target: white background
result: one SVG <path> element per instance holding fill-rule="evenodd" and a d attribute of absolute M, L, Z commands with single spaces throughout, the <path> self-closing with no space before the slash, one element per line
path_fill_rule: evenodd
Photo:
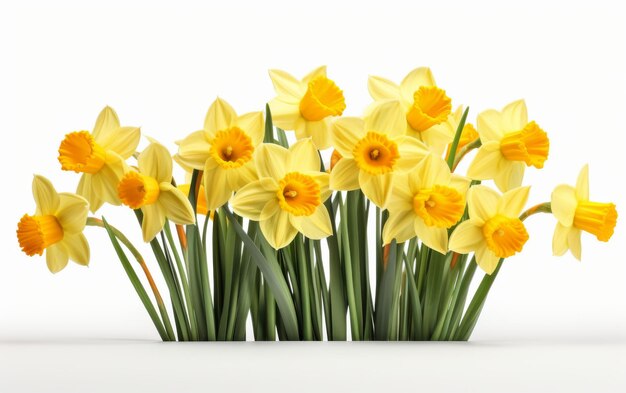
<path fill-rule="evenodd" d="M 328 73 L 346 93 L 347 115 L 359 115 L 370 101 L 366 85 L 368 75 L 383 76 L 398 82 L 416 66 L 431 66 L 438 84 L 445 89 L 455 104 L 469 105 L 471 122 L 480 110 L 501 107 L 518 98 L 526 98 L 530 116 L 547 131 L 551 139 L 550 157 L 543 170 L 528 169 L 525 183 L 532 185 L 529 205 L 549 200 L 552 189 L 559 183 L 574 183 L 582 164 L 590 162 L 591 199 L 615 202 L 621 215 L 610 243 L 599 243 L 590 235 L 583 235 L 583 263 L 570 256 L 552 257 L 551 240 L 555 220 L 547 214 L 526 221 L 531 237 L 522 254 L 506 261 L 489 297 L 473 337 L 475 342 L 614 343 L 622 346 L 626 335 L 626 263 L 623 259 L 625 190 L 624 164 L 626 91 L 626 16 L 608 1 L 552 3 L 544 2 L 477 2 L 457 3 L 398 1 L 343 3 L 336 1 L 230 3 L 222 5 L 154 2 L 139 3 L 110 1 L 87 7 L 83 2 L 57 1 L 47 7 L 22 1 L 20 7 L 3 6 L 0 27 L 2 47 L 1 75 L 2 125 L 2 202 L 0 232 L 3 255 L 0 272 L 0 341 L 99 339 L 159 339 L 102 230 L 86 229 L 92 249 L 92 263 L 88 269 L 72 264 L 55 276 L 47 271 L 44 258 L 29 258 L 20 252 L 15 234 L 17 220 L 24 214 L 35 211 L 30 190 L 33 172 L 49 177 L 60 191 L 74 191 L 78 175 L 60 171 L 56 150 L 65 133 L 83 129 L 91 130 L 98 112 L 107 104 L 116 109 L 123 125 L 141 126 L 144 134 L 155 137 L 174 150 L 173 142 L 202 127 L 205 111 L 217 95 L 228 100 L 239 113 L 262 109 L 274 92 L 266 70 L 275 67 L 300 77 L 318 65 L 328 64 Z M 100 212 L 139 243 L 140 235 L 128 209 L 104 207 Z M 624 364 L 624 351 L 600 352 L 596 356 L 614 364 Z"/>

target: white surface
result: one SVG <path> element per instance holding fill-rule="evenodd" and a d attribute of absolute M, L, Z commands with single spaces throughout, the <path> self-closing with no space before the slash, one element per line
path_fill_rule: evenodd
<path fill-rule="evenodd" d="M 47 271 L 43 258 L 28 258 L 20 252 L 15 237 L 16 222 L 35 207 L 29 192 L 33 172 L 50 177 L 59 190 L 73 191 L 79 177 L 60 170 L 55 150 L 66 132 L 91 128 L 103 105 L 115 107 L 124 125 L 142 125 L 142 131 L 173 148 L 174 141 L 200 128 L 207 108 L 218 94 L 241 112 L 261 110 L 274 93 L 266 69 L 279 68 L 300 76 L 322 63 L 328 65 L 329 74 L 345 91 L 349 115 L 357 115 L 370 101 L 366 87 L 368 73 L 398 81 L 415 66 L 431 66 L 438 82 L 458 104 L 470 105 L 472 122 L 479 110 L 500 107 L 521 96 L 527 100 L 530 115 L 550 134 L 552 150 L 544 171 L 528 170 L 525 182 L 533 185 L 529 205 L 547 200 L 556 183 L 573 183 L 582 164 L 590 161 L 592 198 L 615 202 L 621 215 L 613 240 L 608 245 L 584 234 L 582 264 L 570 257 L 552 258 L 550 246 L 554 219 L 546 215 L 527 220 L 531 238 L 522 254 L 507 261 L 492 290 L 474 336 L 476 340 L 523 342 L 530 340 L 623 340 L 626 329 L 626 265 L 623 258 L 624 230 L 624 109 L 626 105 L 625 14 L 609 2 L 568 3 L 567 7 L 521 1 L 510 7 L 497 2 L 446 3 L 390 1 L 352 4 L 318 1 L 303 6 L 265 1 L 261 5 L 197 6 L 186 3 L 173 7 L 146 3 L 129 6 L 113 1 L 92 9 L 81 2 L 57 2 L 44 8 L 22 3 L 20 8 L 3 9 L 0 15 L 3 57 L 1 78 L 3 186 L 0 235 L 3 254 L 0 278 L 0 339 L 13 340 L 102 338 L 157 339 L 156 333 L 101 230 L 87 229 L 94 259 L 88 269 L 73 264 L 55 277 Z M 82 346 L 5 344 L 2 352 L 18 355 L 26 368 L 26 354 L 42 349 L 52 368 L 61 368 L 68 377 L 78 368 L 89 368 L 84 355 L 99 367 L 128 367 L 128 379 L 132 375 L 131 358 L 115 356 L 116 346 L 95 344 L 108 361 L 96 359 Z M 499 355 L 518 367 L 528 364 L 536 372 L 549 378 L 549 356 L 536 356 L 522 344 L 517 348 L 526 360 L 516 358 L 500 343 L 485 345 L 484 369 L 507 370 Z M 574 375 L 592 360 L 586 357 L 580 366 L 571 355 L 580 349 L 601 360 L 622 350 L 608 345 L 581 346 L 562 350 L 551 366 L 566 371 L 561 361 L 574 367 Z M 107 207 L 100 211 L 139 244 L 140 234 L 129 211 Z M 454 363 L 457 354 L 471 364 L 473 346 L 424 347 L 445 349 Z M 184 356 L 179 348 L 205 348 L 140 345 L 147 358 L 154 348 Z M 54 355 L 73 347 L 77 353 L 56 363 Z M 589 368 L 607 377 L 618 362 L 605 369 Z M 34 355 L 30 360 L 39 366 L 47 364 Z M 372 373 L 354 373 L 363 379 L 373 378 Z M 214 350 L 213 361 L 224 354 Z"/>

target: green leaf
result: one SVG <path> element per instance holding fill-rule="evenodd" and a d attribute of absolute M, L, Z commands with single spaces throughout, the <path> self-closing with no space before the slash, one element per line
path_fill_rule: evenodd
<path fill-rule="evenodd" d="M 455 156 L 461 136 L 463 128 L 464 128 L 467 117 L 469 111 L 469 107 L 467 107 L 464 112 L 456 130 L 455 136 L 450 149 L 450 153 L 448 159 L 448 165 L 451 170 L 454 166 Z"/>

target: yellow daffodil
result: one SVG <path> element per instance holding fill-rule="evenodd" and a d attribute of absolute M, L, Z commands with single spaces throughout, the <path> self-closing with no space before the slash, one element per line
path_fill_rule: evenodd
<path fill-rule="evenodd" d="M 299 141 L 288 149 L 272 144 L 262 144 L 258 149 L 256 160 L 259 179 L 241 188 L 231 201 L 233 209 L 236 213 L 251 220 L 259 221 L 262 232 L 271 246 L 277 249 L 287 246 L 294 238 L 298 231 L 312 239 L 319 239 L 329 236 L 333 232 L 329 215 L 323 203 L 331 194 L 328 185 L 329 174 L 320 171 L 320 161 L 318 153 L 310 137 Z"/>
<path fill-rule="evenodd" d="M 207 207 L 204 186 L 200 185 L 198 189 L 198 192 L 196 206 L 196 213 L 202 215 L 206 215 L 209 213 L 209 209 Z M 185 196 L 189 197 L 190 191 L 190 184 L 184 184 L 176 186 Z"/>
<path fill-rule="evenodd" d="M 113 109 L 107 106 L 100 112 L 92 133 L 83 130 L 67 134 L 58 149 L 59 155 L 58 159 L 65 171 L 83 172 L 76 192 L 88 200 L 92 212 L 96 211 L 106 202 L 116 205 L 120 204 L 117 194 L 116 185 L 125 171 L 126 166 L 125 162 L 135 151 L 140 139 L 140 129 L 136 127 L 121 127 L 117 114 Z"/>
<path fill-rule="evenodd" d="M 605 203 L 593 202 L 589 200 L 589 190 L 588 168 L 586 164 L 580 172 L 575 187 L 567 185 L 558 185 L 552 193 L 551 202 L 552 213 L 558 221 L 553 238 L 553 255 L 562 255 L 569 249 L 574 256 L 579 260 L 581 259 L 581 229 L 594 235 L 598 240 L 606 242 L 612 237 L 617 219 L 617 212 L 614 203 Z"/>
<path fill-rule="evenodd" d="M 369 116 L 364 119 L 349 117 L 340 118 L 334 123 L 333 130 L 334 146 L 342 158 L 336 162 L 330 175 L 330 187 L 334 190 L 353 190 L 361 188 L 364 194 L 375 204 L 381 208 L 385 208 L 391 191 L 394 174 L 411 170 L 429 153 L 428 148 L 420 141 L 404 134 L 406 121 L 403 109 L 399 101 L 388 101 L 375 107 Z"/>
<path fill-rule="evenodd" d="M 526 165 L 542 168 L 548 156 L 549 150 L 549 140 L 546 133 L 533 121 L 528 122 L 526 103 L 522 100 L 518 100 L 504 107 L 502 111 L 488 110 L 479 114 L 477 120 L 477 128 L 482 144 L 468 170 L 468 177 L 479 180 L 493 179 L 498 187 L 503 192 L 521 185 Z"/>
<path fill-rule="evenodd" d="M 139 171 L 129 170 L 120 181 L 117 187 L 118 195 L 122 203 L 134 209 L 141 209 L 143 216 L 142 227 L 143 241 L 149 242 L 162 230 L 166 218 L 180 225 L 196 223 L 192 206 L 184 193 L 172 185 L 172 160 L 169 152 L 165 147 L 157 143 L 152 143 L 138 156 L 138 167 Z"/>
<path fill-rule="evenodd" d="M 414 170 L 406 174 L 397 175 L 388 206 L 389 216 L 383 230 L 383 242 L 388 245 L 394 237 L 399 244 L 417 236 L 427 246 L 443 254 L 448 251 L 448 229 L 459 221 L 465 211 L 465 196 L 471 181 L 467 178 L 451 174 L 449 167 L 440 157 L 429 154 Z"/>
<path fill-rule="evenodd" d="M 387 79 L 376 76 L 370 76 L 368 80 L 368 87 L 370 94 L 375 101 L 374 108 L 380 101 L 395 100 L 400 100 L 405 116 L 406 134 L 417 138 L 428 146 L 434 153 L 441 155 L 448 144 L 452 142 L 456 130 L 453 123 L 451 99 L 447 96 L 445 91 L 436 86 L 434 78 L 430 69 L 425 67 L 420 67 L 410 72 L 399 85 Z"/>
<path fill-rule="evenodd" d="M 253 158 L 256 147 L 263 141 L 263 116 L 261 112 L 253 112 L 238 116 L 232 107 L 225 101 L 219 98 L 212 103 L 205 118 L 204 129 L 193 133 L 177 143 L 180 147 L 178 152 L 173 159 L 184 168 L 202 170 L 207 208 L 214 211 L 225 204 L 236 190 L 256 179 L 256 173 Z"/>
<path fill-rule="evenodd" d="M 465 123 L 464 127 L 463 127 L 457 148 L 455 152 L 455 157 L 458 157 L 458 152 L 464 147 L 470 143 L 475 141 L 479 139 L 479 135 L 475 128 L 473 124 L 469 123 Z M 461 120 L 463 113 L 463 107 L 459 106 L 453 115 L 454 119 L 453 123 L 456 130 Z M 446 162 L 450 155 L 452 146 L 449 144 L 446 154 Z"/>
<path fill-rule="evenodd" d="M 507 258 L 521 251 L 529 237 L 525 227 L 519 216 L 528 198 L 529 187 L 521 187 L 513 189 L 501 195 L 495 191 L 483 185 L 478 185 L 470 188 L 468 192 L 468 203 L 469 219 L 459 224 L 450 237 L 449 244 L 449 249 L 461 254 L 466 254 L 472 251 L 475 253 L 476 262 L 487 274 L 491 274 L 496 268 L 500 258 Z"/>
<path fill-rule="evenodd" d="M 277 95 L 269 104 L 274 125 L 282 129 L 295 131 L 297 139 L 311 137 L 317 149 L 325 149 L 331 146 L 331 118 L 341 116 L 346 107 L 343 92 L 326 74 L 326 67 L 322 66 L 314 70 L 300 80 L 283 71 L 270 69 L 269 73 Z"/>
<path fill-rule="evenodd" d="M 90 250 L 86 239 L 82 232 L 86 224 L 89 209 L 87 200 L 79 195 L 68 193 L 57 193 L 50 181 L 42 176 L 36 175 L 32 182 L 33 195 L 36 205 L 36 211 L 34 216 L 25 214 L 18 223 L 17 235 L 19 244 L 23 252 L 30 256 L 37 254 L 41 256 L 45 249 L 48 269 L 53 273 L 61 271 L 67 264 L 69 259 L 81 265 L 88 266 L 90 255 Z"/>

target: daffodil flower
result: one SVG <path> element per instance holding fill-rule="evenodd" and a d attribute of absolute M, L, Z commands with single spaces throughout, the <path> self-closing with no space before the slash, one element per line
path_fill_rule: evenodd
<path fill-rule="evenodd" d="M 306 138 L 297 142 L 288 149 L 272 144 L 262 144 L 258 149 L 256 160 L 259 179 L 243 187 L 236 193 L 231 202 L 234 212 L 251 220 L 259 221 L 261 230 L 270 245 L 276 249 L 286 247 L 299 232 L 311 239 L 319 239 L 329 236 L 333 232 L 329 215 L 323 203 L 331 194 L 328 185 L 329 174 L 320 171 L 320 161 L 318 152 L 310 138 Z"/>
<path fill-rule="evenodd" d="M 236 190 L 256 179 L 256 172 L 253 158 L 256 147 L 263 141 L 263 116 L 261 112 L 253 112 L 238 116 L 233 108 L 225 101 L 219 98 L 212 103 L 205 118 L 204 129 L 191 134 L 181 141 L 176 142 L 179 146 L 178 152 L 173 159 L 184 168 L 202 170 L 207 209 L 215 210 L 225 204 Z"/>
<path fill-rule="evenodd" d="M 200 215 L 205 215 L 209 214 L 209 210 L 207 207 L 204 186 L 200 185 L 198 189 L 198 192 L 196 206 L 196 213 Z M 186 184 L 181 184 L 177 185 L 177 188 L 184 193 L 185 196 L 189 197 L 190 191 L 190 184 L 188 183 Z"/>
<path fill-rule="evenodd" d="M 503 192 L 521 185 L 526 165 L 542 168 L 548 156 L 549 150 L 549 140 L 546 133 L 533 121 L 528 122 L 527 109 L 524 100 L 518 100 L 504 107 L 502 111 L 488 110 L 479 114 L 477 118 L 477 131 L 480 136 L 482 144 L 470 166 L 467 174 L 470 178 L 480 180 L 494 179 L 496 185 Z"/>
<path fill-rule="evenodd" d="M 449 244 L 449 249 L 463 255 L 473 251 L 478 265 L 488 274 L 493 273 L 497 266 L 500 258 L 507 258 L 521 251 L 529 237 L 525 227 L 519 216 L 528 198 L 529 187 L 521 187 L 513 189 L 501 195 L 497 192 L 483 185 L 478 185 L 470 188 L 468 192 L 468 205 L 469 219 L 458 225 L 450 237 Z"/>
<path fill-rule="evenodd" d="M 399 85 L 387 79 L 376 76 L 370 76 L 368 80 L 368 87 L 370 94 L 375 101 L 374 108 L 380 101 L 393 100 L 400 100 L 405 116 L 406 134 L 417 138 L 431 148 L 434 153 L 441 155 L 448 144 L 452 142 L 456 130 L 453 123 L 451 99 L 447 96 L 445 91 L 436 86 L 434 78 L 430 69 L 425 67 L 420 67 L 410 72 Z"/>
<path fill-rule="evenodd" d="M 77 188 L 77 193 L 85 197 L 88 201 L 92 212 L 96 211 L 106 202 L 118 206 L 120 202 L 117 196 L 116 185 L 126 169 L 125 161 L 136 151 L 140 138 L 140 129 L 136 127 L 121 127 L 117 114 L 113 109 L 107 106 L 100 112 L 92 133 L 83 130 L 67 134 L 58 149 L 59 154 L 58 158 L 63 170 L 83 173 Z"/>
<path fill-rule="evenodd" d="M 300 81 L 286 72 L 279 70 L 270 70 L 269 73 L 277 95 L 269 104 L 274 125 L 282 129 L 295 131 L 297 140 L 311 137 L 316 147 L 322 150 L 331 146 L 331 120 L 337 116 L 341 116 L 346 107 L 343 91 L 326 75 L 326 67 L 322 66 L 312 71 Z"/>
<path fill-rule="evenodd" d="M 389 217 L 385 224 L 383 231 L 383 240 L 385 244 L 389 244 L 393 238 L 400 244 L 416 236 L 427 246 L 443 254 L 448 251 L 448 229 L 458 222 L 465 210 L 465 197 L 471 181 L 467 178 L 451 174 L 449 167 L 440 157 L 429 154 L 414 170 L 406 174 L 398 175 L 388 205 Z"/>
<path fill-rule="evenodd" d="M 172 185 L 172 160 L 169 152 L 165 147 L 157 143 L 151 143 L 138 157 L 138 171 L 130 169 L 120 181 L 117 187 L 119 199 L 124 204 L 133 209 L 141 209 L 143 214 L 142 229 L 143 240 L 148 243 L 161 231 L 165 223 L 166 218 L 178 224 L 182 225 L 195 223 L 195 217 L 193 209 L 184 193 Z"/>
<path fill-rule="evenodd" d="M 568 185 L 558 185 L 552 193 L 551 202 L 552 213 L 558 219 L 553 238 L 553 254 L 558 256 L 562 255 L 569 249 L 574 256 L 579 260 L 581 259 L 581 229 L 594 235 L 598 240 L 606 242 L 612 237 L 617 219 L 617 212 L 614 203 L 605 203 L 593 202 L 589 200 L 589 188 L 588 165 L 585 165 L 580 171 L 575 188 Z"/>
<path fill-rule="evenodd" d="M 35 215 L 25 214 L 18 223 L 17 235 L 19 244 L 23 252 L 29 256 L 42 255 L 45 249 L 48 269 L 53 273 L 61 271 L 68 263 L 69 258 L 80 265 L 88 266 L 90 255 L 90 250 L 86 239 L 82 232 L 86 224 L 89 209 L 87 200 L 79 195 L 68 193 L 58 193 L 49 180 L 42 176 L 35 175 L 32 185 L 33 195 L 36 205 Z"/>
<path fill-rule="evenodd" d="M 372 113 L 364 119 L 352 117 L 339 118 L 334 124 L 333 129 L 334 146 L 342 158 L 337 161 L 330 175 L 330 187 L 334 190 L 354 190 L 360 188 L 369 199 L 380 208 L 385 208 L 392 188 L 394 174 L 411 170 L 429 153 L 428 147 L 418 140 L 405 134 L 405 117 L 401 104 L 397 101 L 388 101 L 373 109 Z"/>

